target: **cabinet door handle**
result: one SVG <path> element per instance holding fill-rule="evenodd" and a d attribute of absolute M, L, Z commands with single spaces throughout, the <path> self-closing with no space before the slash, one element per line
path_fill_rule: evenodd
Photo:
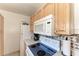
<path fill-rule="evenodd" d="M 61 31 L 65 31 L 63 30 L 58 30 Z"/>

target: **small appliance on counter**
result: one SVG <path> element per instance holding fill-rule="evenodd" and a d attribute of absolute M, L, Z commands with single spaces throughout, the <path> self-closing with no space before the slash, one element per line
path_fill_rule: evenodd
<path fill-rule="evenodd" d="M 34 41 L 38 41 L 39 39 L 39 34 L 34 34 Z"/>

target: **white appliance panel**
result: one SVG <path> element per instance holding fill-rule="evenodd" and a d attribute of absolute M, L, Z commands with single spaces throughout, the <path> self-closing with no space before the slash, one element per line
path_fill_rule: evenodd
<path fill-rule="evenodd" d="M 40 37 L 40 42 L 50 47 L 51 48 L 56 49 L 54 50 L 60 51 L 60 42 L 61 41 L 57 40 L 54 39 L 41 36 Z"/>
<path fill-rule="evenodd" d="M 34 22 L 34 33 L 41 34 L 45 35 L 52 36 L 52 33 L 54 36 L 54 31 L 53 33 L 54 29 L 54 17 L 51 15 L 49 15 L 41 19 Z"/>

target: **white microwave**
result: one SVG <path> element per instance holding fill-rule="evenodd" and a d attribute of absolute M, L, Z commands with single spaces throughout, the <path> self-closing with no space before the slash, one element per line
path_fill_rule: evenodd
<path fill-rule="evenodd" d="M 49 15 L 41 19 L 34 22 L 34 33 L 39 34 L 47 35 L 50 36 L 54 35 L 54 17 L 51 15 Z"/>

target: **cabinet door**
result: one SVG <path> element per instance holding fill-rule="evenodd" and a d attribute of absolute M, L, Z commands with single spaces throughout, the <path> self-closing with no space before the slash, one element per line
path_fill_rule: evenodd
<path fill-rule="evenodd" d="M 71 15 L 70 10 L 70 4 L 62 3 L 58 3 L 60 4 L 55 4 L 55 33 L 58 34 L 70 34 L 70 13 Z"/>
<path fill-rule="evenodd" d="M 39 11 L 35 13 L 34 20 L 35 21 L 39 20 L 41 17 L 41 13 L 40 15 L 41 10 L 39 10 Z"/>
<path fill-rule="evenodd" d="M 44 10 L 43 7 L 40 11 L 40 19 L 44 17 Z"/>
<path fill-rule="evenodd" d="M 30 31 L 33 32 L 33 26 L 34 20 L 34 16 L 31 16 L 30 19 Z"/>
<path fill-rule="evenodd" d="M 38 14 L 37 13 L 33 15 L 34 22 L 35 21 L 36 21 L 38 17 Z"/>
<path fill-rule="evenodd" d="M 43 10 L 39 10 L 37 13 L 37 17 L 38 15 L 37 20 L 41 19 L 42 15 L 41 13 L 42 11 Z"/>
<path fill-rule="evenodd" d="M 75 48 L 74 50 L 74 54 L 75 56 L 79 56 L 79 48 Z"/>
<path fill-rule="evenodd" d="M 35 14 L 35 19 L 34 17 L 35 20 L 33 21 L 36 21 L 44 17 L 44 11 L 45 10 L 41 9 Z"/>
<path fill-rule="evenodd" d="M 50 4 L 46 4 L 44 7 L 44 15 L 46 16 L 50 14 L 54 15 L 54 3 L 48 3 Z"/>

